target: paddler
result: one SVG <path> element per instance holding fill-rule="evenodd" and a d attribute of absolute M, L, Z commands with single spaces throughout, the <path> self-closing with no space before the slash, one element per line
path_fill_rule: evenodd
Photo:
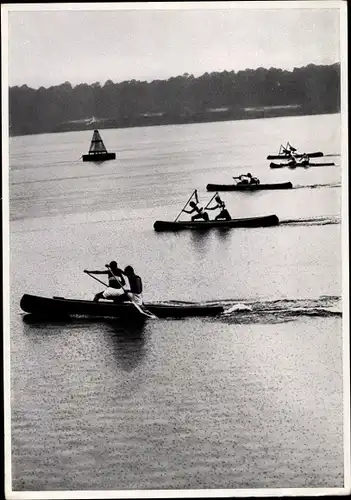
<path fill-rule="evenodd" d="M 193 221 L 197 219 L 203 219 L 204 221 L 208 221 L 209 219 L 208 213 L 202 208 L 204 207 L 199 206 L 199 202 L 197 194 L 197 190 L 196 189 L 194 193 L 195 195 L 195 201 L 190 201 L 188 205 L 192 207 L 191 211 L 184 209 L 182 211 L 188 214 L 191 214 L 195 212 L 197 213 L 191 217 L 192 222 Z"/>
<path fill-rule="evenodd" d="M 215 220 L 220 220 L 222 219 L 227 220 L 231 220 L 231 217 L 229 213 L 225 207 L 225 204 L 223 200 L 222 201 L 220 197 L 221 196 L 217 195 L 215 197 L 216 205 L 212 207 L 207 207 L 208 210 L 214 210 L 219 209 L 221 210 L 219 214 L 215 217 Z"/>
<path fill-rule="evenodd" d="M 303 154 L 299 161 L 299 164 L 305 165 L 309 165 L 309 156 L 305 153 L 303 153 Z"/>
<path fill-rule="evenodd" d="M 294 148 L 288 141 L 287 146 L 288 147 L 290 152 L 296 152 L 297 150 L 298 149 Z"/>
<path fill-rule="evenodd" d="M 131 293 L 134 300 L 138 305 L 142 305 L 143 304 L 142 293 L 143 288 L 142 285 L 142 281 L 140 277 L 141 276 L 136 275 L 132 266 L 126 266 L 124 270 L 124 274 L 127 276 L 129 284 L 129 289 L 126 290 L 127 300 L 129 297 L 127 296 Z"/>
<path fill-rule="evenodd" d="M 84 270 L 85 273 L 96 274 L 108 274 L 108 287 L 103 291 L 96 294 L 94 298 L 94 302 L 98 302 L 102 298 L 117 301 L 125 300 L 124 296 L 125 294 L 123 289 L 125 282 L 123 275 L 123 271 L 118 267 L 117 261 L 111 261 L 106 270 L 100 270 L 92 271 Z"/>
<path fill-rule="evenodd" d="M 249 184 L 249 182 L 250 178 L 248 177 L 252 174 L 241 174 L 240 176 L 236 177 L 233 178 L 235 179 L 239 179 L 239 183 L 244 184 Z"/>
<path fill-rule="evenodd" d="M 253 177 L 251 173 L 249 173 L 245 174 L 247 175 L 243 174 L 238 177 L 237 177 L 240 181 L 240 183 L 245 184 L 256 184 L 258 183 L 258 179 L 254 177 Z"/>
<path fill-rule="evenodd" d="M 260 182 L 258 178 L 251 175 L 253 174 L 249 173 L 248 172 L 247 176 L 249 184 L 259 184 Z"/>
<path fill-rule="evenodd" d="M 250 184 L 254 184 L 255 185 L 260 184 L 260 179 L 259 181 L 258 177 L 255 177 L 250 174 Z"/>
<path fill-rule="evenodd" d="M 288 143 L 286 147 L 282 145 L 281 144 L 281 149 L 284 154 L 289 155 L 290 151 L 288 147 Z"/>
<path fill-rule="evenodd" d="M 296 166 L 297 164 L 297 159 L 295 153 L 291 151 L 290 154 L 288 164 L 290 166 Z"/>
<path fill-rule="evenodd" d="M 297 151 L 288 141 L 287 144 L 285 147 L 281 145 L 282 150 L 285 155 L 290 156 L 291 156 L 291 153 L 293 153 Z"/>

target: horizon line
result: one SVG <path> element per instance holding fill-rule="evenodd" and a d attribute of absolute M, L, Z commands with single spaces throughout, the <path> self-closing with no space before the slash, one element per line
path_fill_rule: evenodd
<path fill-rule="evenodd" d="M 271 66 L 269 68 L 261 66 L 254 68 L 248 68 L 236 70 L 229 70 L 225 69 L 220 71 L 216 70 L 206 71 L 200 75 L 195 77 L 193 73 L 184 72 L 183 74 L 179 74 L 175 76 L 170 76 L 167 78 L 158 78 L 141 80 L 134 78 L 115 82 L 109 77 L 102 85 L 100 81 L 96 81 L 91 83 L 83 82 L 73 84 L 68 80 L 61 83 L 54 84 L 47 86 L 41 85 L 36 87 L 32 87 L 25 83 L 12 85 L 9 85 L 9 89 L 17 87 L 19 88 L 26 87 L 33 90 L 38 90 L 42 88 L 46 90 L 53 87 L 58 87 L 65 84 L 70 84 L 72 88 L 82 85 L 91 85 L 98 84 L 102 87 L 106 85 L 106 82 L 110 81 L 114 84 L 119 84 L 128 82 L 145 83 L 150 84 L 154 82 L 167 81 L 173 78 L 184 77 L 190 78 L 191 77 L 195 79 L 200 78 L 207 74 L 210 75 L 214 73 L 232 73 L 236 74 L 241 72 L 250 71 L 255 71 L 262 69 L 269 71 L 272 69 L 279 70 L 292 73 L 296 70 L 308 67 L 309 66 L 324 67 L 337 65 L 341 64 L 340 60 L 333 63 L 323 64 L 309 63 L 303 66 L 295 66 L 290 70 L 278 67 Z"/>

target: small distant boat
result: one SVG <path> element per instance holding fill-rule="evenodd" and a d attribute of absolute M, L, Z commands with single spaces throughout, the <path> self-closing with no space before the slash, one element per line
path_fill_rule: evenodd
<path fill-rule="evenodd" d="M 23 311 L 31 314 L 37 317 L 43 317 L 49 319 L 55 319 L 69 316 L 106 317 L 119 318 L 131 321 L 136 319 L 140 319 L 140 315 L 131 303 L 125 303 L 115 304 L 111 301 L 102 301 L 96 302 L 88 300 L 82 300 L 66 299 L 62 297 L 47 298 L 25 294 L 21 297 L 20 306 Z M 213 316 L 223 313 L 224 309 L 222 306 L 213 304 L 169 304 L 149 303 L 144 306 L 159 318 L 165 318 L 169 317 L 178 318 L 196 316 Z"/>
<path fill-rule="evenodd" d="M 289 167 L 287 168 L 293 169 L 299 167 L 305 167 L 303 168 L 322 166 L 333 166 L 336 164 L 332 162 L 324 163 L 315 163 L 305 162 L 297 163 L 295 164 L 290 162 L 286 163 L 277 163 L 271 162 L 270 164 L 270 168 L 278 168 Z"/>
<path fill-rule="evenodd" d="M 186 229 L 205 230 L 213 228 L 240 228 L 261 227 L 274 226 L 279 224 L 279 220 L 276 214 L 272 215 L 248 218 L 224 220 L 196 221 L 155 221 L 154 226 L 153 225 L 155 231 L 176 231 Z"/>
<path fill-rule="evenodd" d="M 93 136 L 91 142 L 89 153 L 82 156 L 83 162 L 87 161 L 100 162 L 108 160 L 112 160 L 116 158 L 116 154 L 107 152 L 106 148 L 102 140 L 98 130 L 94 130 Z"/>
<path fill-rule="evenodd" d="M 324 156 L 324 153 L 322 152 L 311 152 L 313 153 L 299 153 L 295 154 L 296 159 L 297 158 L 300 158 L 305 154 L 309 157 L 311 158 L 315 158 Z M 290 155 L 287 153 L 278 153 L 280 154 L 272 155 L 268 155 L 267 158 L 268 160 L 285 159 L 290 159 Z"/>
<path fill-rule="evenodd" d="M 206 187 L 207 191 L 250 191 L 267 190 L 271 190 L 292 189 L 292 182 L 283 182 L 285 183 L 263 184 L 239 184 L 241 183 L 233 184 L 208 184 Z"/>

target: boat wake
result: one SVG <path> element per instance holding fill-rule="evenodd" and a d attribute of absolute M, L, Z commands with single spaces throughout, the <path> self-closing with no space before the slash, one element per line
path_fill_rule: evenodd
<path fill-rule="evenodd" d="M 319 188 L 328 187 L 330 188 L 341 187 L 341 183 L 325 183 L 327 184 L 322 184 L 304 185 L 296 185 L 295 184 L 294 189 L 304 189 L 308 188 L 312 189 Z"/>
<path fill-rule="evenodd" d="M 221 314 L 212 318 L 211 321 L 222 321 L 227 323 L 244 324 L 257 323 L 266 324 L 279 323 L 296 320 L 302 317 L 342 317 L 341 297 L 336 296 L 322 296 L 316 299 L 287 299 L 263 301 L 240 299 L 232 300 L 212 301 L 201 303 L 201 305 L 221 305 L 225 311 Z M 163 304 L 172 304 L 185 305 L 194 304 L 193 302 L 171 301 L 161 303 Z"/>
<path fill-rule="evenodd" d="M 341 220 L 341 216 L 323 216 L 319 217 L 301 218 L 293 219 L 289 219 L 280 221 L 280 225 L 307 226 L 316 226 L 335 224 L 340 224 Z"/>
<path fill-rule="evenodd" d="M 278 323 L 297 320 L 302 317 L 342 317 L 341 302 L 341 298 L 336 296 L 322 296 L 316 299 L 287 299 L 268 301 L 252 301 L 248 300 L 232 301 L 224 301 L 220 303 L 224 307 L 225 311 L 216 319 L 226 322 L 239 324 L 258 323 Z"/>

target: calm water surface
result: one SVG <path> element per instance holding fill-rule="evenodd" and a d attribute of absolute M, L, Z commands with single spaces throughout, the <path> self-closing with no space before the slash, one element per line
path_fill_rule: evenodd
<path fill-rule="evenodd" d="M 340 115 L 313 116 L 100 131 L 107 148 L 117 154 L 116 160 L 101 164 L 83 163 L 79 157 L 88 150 L 92 132 L 76 132 L 11 138 L 10 146 L 11 370 L 12 451 L 13 490 L 240 488 L 342 487 L 343 483 L 341 287 L 340 226 L 341 163 L 340 150 Z M 102 287 L 81 271 L 101 268 L 113 258 L 123 267 L 131 263 L 144 280 L 144 300 L 222 303 L 228 313 L 213 319 L 153 320 L 138 328 L 111 321 L 80 319 L 53 324 L 35 322 L 21 312 L 19 304 L 22 293 L 89 299 Z M 232 217 L 278 214 L 280 227 L 220 231 L 171 233 L 154 233 L 154 220 L 174 220 L 195 187 L 204 205 L 214 193 L 206 193 L 206 183 L 230 183 L 233 176 L 250 171 L 264 182 L 292 181 L 294 190 L 247 193 L 222 193 Z M 271 170 L 266 157 L 288 140 L 303 151 L 322 151 L 329 156 L 316 161 L 335 161 L 334 167 Z"/>

